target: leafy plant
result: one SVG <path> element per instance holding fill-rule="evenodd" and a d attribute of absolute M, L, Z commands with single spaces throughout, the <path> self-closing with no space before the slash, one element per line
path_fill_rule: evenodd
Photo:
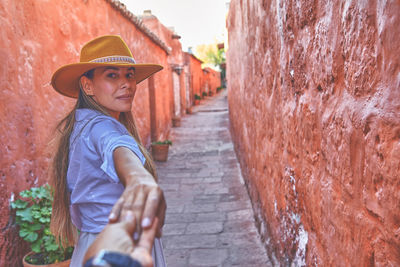
<path fill-rule="evenodd" d="M 50 222 L 53 198 L 51 192 L 50 186 L 46 184 L 40 187 L 33 187 L 28 190 L 25 190 L 19 193 L 20 198 L 17 199 L 11 203 L 11 208 L 16 210 L 16 223 L 20 226 L 19 236 L 31 244 L 31 250 L 35 253 L 26 258 L 27 262 L 33 264 L 48 264 L 63 261 L 71 257 L 73 249 L 72 247 L 64 248 L 56 243 L 56 239 L 52 234 L 50 230 Z"/>
<path fill-rule="evenodd" d="M 207 95 L 207 92 L 203 92 L 202 95 L 204 97 L 208 96 Z"/>
<path fill-rule="evenodd" d="M 201 99 L 200 95 L 196 94 L 194 96 L 195 101 L 196 100 L 201 100 Z"/>
<path fill-rule="evenodd" d="M 163 145 L 172 145 L 172 141 L 169 140 L 166 140 L 162 141 L 152 142 L 153 145 L 158 145 L 156 144 Z"/>

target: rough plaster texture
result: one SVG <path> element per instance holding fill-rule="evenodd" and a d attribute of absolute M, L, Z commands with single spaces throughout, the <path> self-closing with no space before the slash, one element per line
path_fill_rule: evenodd
<path fill-rule="evenodd" d="M 186 90 L 184 80 L 185 73 L 184 68 L 184 53 L 182 50 L 182 46 L 179 40 L 180 36 L 172 29 L 167 27 L 160 22 L 157 17 L 149 13 L 145 13 L 140 17 L 147 28 L 149 28 L 153 32 L 171 49 L 171 53 L 167 59 L 170 67 L 170 71 L 178 73 L 179 79 L 178 83 L 174 85 L 173 79 L 171 79 L 169 88 L 171 88 L 171 94 L 174 95 L 174 86 L 178 86 L 179 86 L 179 90 L 175 91 L 178 93 L 179 97 L 171 98 L 171 109 L 180 117 L 186 109 Z M 175 107 L 179 103 L 181 112 L 175 112 Z M 175 98 L 178 103 L 175 104 Z M 173 74 L 171 73 L 171 78 Z"/>
<path fill-rule="evenodd" d="M 203 80 L 204 79 L 201 65 L 203 62 L 192 54 L 190 53 L 185 53 L 185 58 L 190 70 L 190 81 L 192 88 L 191 103 L 195 102 L 194 101 L 194 95 L 196 94 L 200 96 L 201 96 Z"/>
<path fill-rule="evenodd" d="M 0 125 L 0 180 L 0 227 L 1 231 L 0 248 L 0 266 L 19 266 L 23 252 L 27 251 L 19 238 L 9 210 L 9 202 L 16 193 L 33 185 L 43 184 L 47 179 L 46 172 L 51 154 L 48 144 L 52 138 L 55 125 L 72 107 L 74 100 L 58 95 L 49 84 L 52 73 L 61 65 L 78 61 L 81 46 L 94 37 L 105 34 L 118 34 L 125 38 L 137 62 L 153 62 L 166 66 L 164 70 L 154 76 L 156 125 L 156 137 L 167 138 L 170 129 L 172 112 L 169 105 L 171 96 L 167 85 L 171 78 L 165 49 L 151 39 L 134 25 L 107 1 L 99 0 L 82 1 L 78 0 L 64 1 L 15 1 L 1 0 L 0 5 L 0 23 L 2 30 L 0 34 L 0 76 Z M 148 84 L 146 80 L 139 87 L 135 98 L 133 111 L 136 115 L 138 127 L 145 143 L 150 144 L 150 117 Z"/>
<path fill-rule="evenodd" d="M 229 40 L 227 56 L 227 68 L 231 125 L 235 146 L 252 200 L 261 232 L 272 259 L 284 265 L 355 266 L 400 266 L 400 260 L 400 86 L 400 1 L 331 1 L 327 0 L 299 1 L 286 1 L 232 0 L 227 21 Z"/>
<path fill-rule="evenodd" d="M 215 94 L 217 92 L 217 88 L 221 86 L 221 75 L 219 71 L 216 71 L 208 67 L 207 67 L 203 69 L 204 76 L 203 89 L 204 92 Z"/>

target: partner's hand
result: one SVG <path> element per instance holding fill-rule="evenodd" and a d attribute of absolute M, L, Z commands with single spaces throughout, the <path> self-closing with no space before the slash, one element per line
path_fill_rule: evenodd
<path fill-rule="evenodd" d="M 142 236 L 135 247 L 132 236 L 135 231 L 135 221 L 133 212 L 127 212 L 126 216 L 122 218 L 120 222 L 112 224 L 108 224 L 97 237 L 95 240 L 86 252 L 84 262 L 93 257 L 102 250 L 112 251 L 130 255 L 133 258 L 141 263 L 145 267 L 149 267 L 153 266 L 151 251 L 156 232 L 156 224 L 158 224 L 158 220 L 156 219 L 154 224 L 149 228 L 143 231 Z"/>

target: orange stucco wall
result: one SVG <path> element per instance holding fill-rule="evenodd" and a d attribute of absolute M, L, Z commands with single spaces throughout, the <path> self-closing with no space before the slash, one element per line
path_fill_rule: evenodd
<path fill-rule="evenodd" d="M 331 0 L 291 1 L 232 0 L 227 22 L 229 41 L 227 55 L 228 95 L 233 138 L 242 169 L 252 200 L 260 230 L 271 257 L 284 266 L 400 266 L 400 84 L 400 1 L 335 1 Z"/>
<path fill-rule="evenodd" d="M 211 93 L 211 95 L 215 94 L 217 92 L 217 88 L 221 86 L 221 76 L 220 72 L 207 67 L 203 69 L 204 77 L 203 84 L 202 89 L 203 87 L 203 91 L 205 91 L 208 93 L 212 92 Z"/>
<path fill-rule="evenodd" d="M 22 254 L 26 248 L 15 244 L 21 244 L 15 226 L 9 216 L 9 202 L 16 193 L 33 185 L 41 184 L 47 180 L 46 173 L 51 155 L 51 150 L 48 144 L 52 138 L 55 125 L 72 107 L 74 101 L 57 94 L 49 84 L 52 73 L 61 65 L 78 61 L 81 46 L 92 38 L 105 34 L 120 34 L 130 47 L 137 62 L 152 62 L 166 66 L 166 70 L 160 72 L 154 76 L 156 96 L 156 136 L 163 138 L 167 137 L 170 129 L 172 112 L 170 107 L 171 95 L 168 84 L 172 81 L 166 51 L 153 41 L 106 1 L 102 0 L 83 1 L 79 0 L 59 1 L 30 0 L 24 1 L 14 1 L 0 0 L 0 23 L 2 30 L 0 34 L 0 73 L 1 77 L 0 82 L 0 179 L 0 200 L 1 204 L 0 217 L 1 240 L 0 245 L 0 266 L 19 266 Z M 150 117 L 148 83 L 146 81 L 139 85 L 135 99 L 133 111 L 143 139 L 147 145 L 150 140 Z"/>
<path fill-rule="evenodd" d="M 179 40 L 180 36 L 171 29 L 162 24 L 158 19 L 158 18 L 150 13 L 146 13 L 141 16 L 141 18 L 144 24 L 152 31 L 157 34 L 160 38 L 171 50 L 171 52 L 168 58 L 168 62 L 170 66 L 170 71 L 178 74 L 179 78 L 179 89 L 177 93 L 179 94 L 179 101 L 178 98 L 172 98 L 171 106 L 174 111 L 174 114 L 177 113 L 178 118 L 186 113 L 186 95 L 187 91 L 186 87 L 187 85 L 184 80 L 185 75 L 186 75 L 184 66 L 185 64 L 184 52 L 182 50 L 182 46 Z M 176 106 L 175 99 L 179 102 L 180 108 L 180 112 L 175 112 Z M 173 80 L 171 80 L 171 90 L 174 86 Z M 175 94 L 174 90 L 172 90 L 171 94 Z M 173 74 L 171 72 L 171 77 Z"/>
<path fill-rule="evenodd" d="M 198 59 L 193 55 L 189 53 L 186 53 L 186 59 L 188 63 L 190 71 L 190 82 L 192 87 L 192 91 L 191 100 L 193 104 L 195 94 L 201 96 L 202 85 L 203 81 L 203 75 L 202 66 L 201 68 L 202 61 Z"/>

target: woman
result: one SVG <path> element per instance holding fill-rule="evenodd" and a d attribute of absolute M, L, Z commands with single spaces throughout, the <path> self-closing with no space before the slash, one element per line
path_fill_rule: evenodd
<path fill-rule="evenodd" d="M 54 73 L 51 82 L 54 89 L 63 95 L 77 99 L 75 107 L 59 124 L 57 128 L 60 134 L 59 142 L 54 159 L 51 183 L 54 189 L 54 199 L 51 226 L 51 230 L 62 244 L 76 245 L 70 266 L 81 266 L 86 250 L 108 222 L 117 222 L 129 212 L 133 213 L 137 225 L 145 229 L 149 228 L 156 217 L 158 218 L 157 237 L 161 237 L 161 229 L 164 220 L 166 205 L 162 191 L 156 182 L 156 175 L 153 162 L 140 140 L 131 111 L 133 98 L 136 92 L 136 84 L 162 69 L 162 66 L 151 64 L 136 64 L 128 47 L 120 37 L 108 35 L 96 38 L 83 46 L 80 57 L 80 62 L 63 66 Z M 155 266 L 165 266 L 160 239 L 154 241 L 153 255 Z M 141 232 L 140 228 L 134 235 L 135 240 L 139 238 Z M 80 231 L 78 238 L 76 228 Z"/>

